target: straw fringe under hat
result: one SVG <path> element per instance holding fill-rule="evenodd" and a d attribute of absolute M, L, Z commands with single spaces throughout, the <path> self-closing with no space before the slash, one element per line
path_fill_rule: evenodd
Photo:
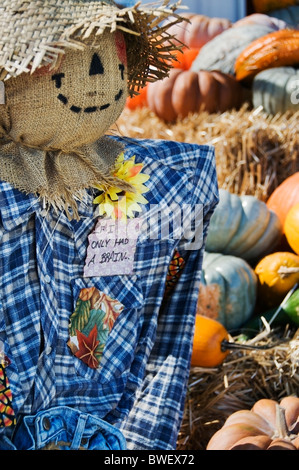
<path fill-rule="evenodd" d="M 88 47 L 96 47 L 109 33 L 122 32 L 125 40 L 127 61 L 127 91 L 131 96 L 148 82 L 164 78 L 168 73 L 171 66 L 169 59 L 178 48 L 178 43 L 167 31 L 169 27 L 169 18 L 171 24 L 183 21 L 176 11 L 181 1 L 170 6 L 168 1 L 140 6 L 140 2 L 132 7 L 120 8 L 111 0 L 103 2 L 91 0 L 0 0 L 0 78 L 10 94 L 9 85 L 25 77 L 22 87 L 26 87 L 32 74 L 45 66 L 54 71 L 58 68 L 67 51 L 73 50 L 84 51 Z M 6 107 L 0 104 L 0 178 L 25 192 L 35 193 L 54 206 L 65 209 L 70 207 L 76 212 L 76 201 L 84 189 L 96 184 L 117 185 L 123 189 L 129 189 L 119 181 L 115 181 L 112 172 L 115 159 L 120 152 L 119 143 L 115 147 L 110 139 L 104 136 L 86 141 L 78 139 L 77 145 L 55 146 L 41 144 L 40 139 L 35 143 L 23 141 L 23 134 L 12 131 L 14 124 L 9 102 Z M 118 116 L 110 116 L 106 131 Z M 23 102 L 18 103 L 20 109 Z"/>

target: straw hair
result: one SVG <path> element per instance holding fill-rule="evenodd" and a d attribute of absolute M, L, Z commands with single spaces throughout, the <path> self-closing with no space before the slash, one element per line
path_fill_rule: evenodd
<path fill-rule="evenodd" d="M 120 9 L 112 0 L 99 1 L 93 0 L 30 0 L 25 2 L 21 0 L 2 0 L 0 7 L 0 80 L 6 80 L 24 73 L 32 73 L 39 67 L 50 64 L 54 69 L 67 48 L 81 49 L 88 45 L 97 45 L 101 39 L 101 36 L 106 29 L 112 32 L 119 30 L 124 33 L 127 46 L 127 52 L 129 73 L 128 78 L 128 88 L 131 95 L 148 81 L 160 79 L 167 75 L 170 67 L 165 58 L 172 58 L 172 51 L 179 49 L 178 43 L 167 31 L 171 24 L 176 23 L 182 20 L 175 12 L 180 2 L 168 7 L 168 0 L 164 0 L 163 4 L 155 4 L 140 6 L 140 2 L 133 7 Z M 162 21 L 169 18 L 173 19 L 167 24 Z"/>

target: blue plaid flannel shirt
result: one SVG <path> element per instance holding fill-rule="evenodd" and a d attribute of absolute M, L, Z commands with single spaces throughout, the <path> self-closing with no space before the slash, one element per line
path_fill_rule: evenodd
<path fill-rule="evenodd" d="M 187 236 L 175 237 L 173 220 L 168 233 L 153 238 L 142 232 L 137 241 L 133 275 L 119 275 L 84 278 L 83 269 L 88 243 L 88 236 L 93 230 L 98 214 L 91 191 L 86 191 L 85 198 L 79 205 L 80 220 L 69 220 L 64 213 L 46 212 L 36 197 L 22 193 L 6 182 L 0 182 L 0 344 L 4 345 L 4 354 L 12 361 L 6 369 L 13 397 L 13 405 L 18 421 L 45 410 L 58 409 L 62 406 L 90 414 L 119 429 L 125 437 L 128 449 L 175 449 L 177 437 L 182 418 L 188 377 L 195 315 L 203 252 L 203 247 L 192 248 L 192 241 Z M 207 231 L 209 220 L 218 201 L 218 192 L 213 147 L 158 140 L 141 140 L 110 137 L 124 142 L 126 159 L 136 154 L 136 161 L 144 164 L 143 172 L 150 175 L 146 197 L 149 202 L 143 206 L 143 216 L 146 221 L 156 209 L 161 213 L 169 207 L 202 207 L 202 216 L 193 221 L 193 232 L 200 229 L 204 241 Z M 96 287 L 122 303 L 125 307 L 115 323 L 106 344 L 100 369 L 92 369 L 73 355 L 67 345 L 69 321 L 81 288 Z M 170 296 L 164 298 L 165 282 L 169 265 L 176 249 L 186 262 L 181 275 Z M 12 438 L 13 427 L 1 427 L 0 432 L 0 445 Z"/>

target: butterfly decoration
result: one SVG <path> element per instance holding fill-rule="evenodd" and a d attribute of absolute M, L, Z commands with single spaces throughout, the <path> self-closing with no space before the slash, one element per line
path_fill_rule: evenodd
<path fill-rule="evenodd" d="M 5 356 L 0 354 L 0 427 L 6 427 L 11 426 L 16 424 L 15 414 L 12 405 L 12 394 L 9 382 L 6 371 L 6 367 L 10 364 L 10 360 Z"/>
<path fill-rule="evenodd" d="M 178 280 L 184 267 L 185 263 L 184 259 L 182 257 L 178 251 L 175 251 L 174 255 L 170 263 L 167 274 L 166 281 L 165 295 L 168 295 L 174 287 Z"/>

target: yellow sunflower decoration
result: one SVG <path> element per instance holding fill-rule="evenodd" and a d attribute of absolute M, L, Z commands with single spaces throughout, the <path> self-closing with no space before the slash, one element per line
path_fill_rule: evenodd
<path fill-rule="evenodd" d="M 150 190 L 143 184 L 149 179 L 149 175 L 142 174 L 143 164 L 139 163 L 135 164 L 135 155 L 128 160 L 124 160 L 124 155 L 122 152 L 117 159 L 115 165 L 114 176 L 127 182 L 134 188 L 135 192 L 124 191 L 114 186 L 106 189 L 99 185 L 94 186 L 101 191 L 101 194 L 96 197 L 93 202 L 99 205 L 99 215 L 106 215 L 114 219 L 121 219 L 126 220 L 127 217 L 134 218 L 134 213 L 142 210 L 139 204 L 145 204 L 149 202 L 147 200 L 142 194 Z"/>

